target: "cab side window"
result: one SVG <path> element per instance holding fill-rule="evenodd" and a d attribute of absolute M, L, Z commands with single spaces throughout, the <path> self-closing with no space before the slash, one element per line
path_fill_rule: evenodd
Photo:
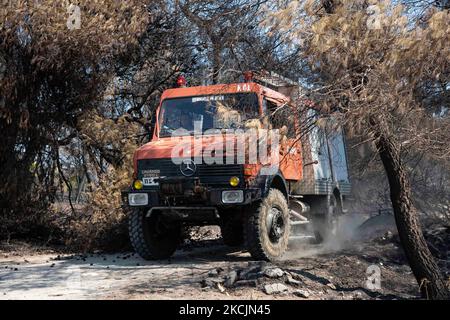
<path fill-rule="evenodd" d="M 269 116 L 270 122 L 273 129 L 280 129 L 286 126 L 287 130 L 287 138 L 295 138 L 295 114 L 290 106 L 286 105 L 279 105 L 265 99 L 267 106 L 267 113 Z"/>

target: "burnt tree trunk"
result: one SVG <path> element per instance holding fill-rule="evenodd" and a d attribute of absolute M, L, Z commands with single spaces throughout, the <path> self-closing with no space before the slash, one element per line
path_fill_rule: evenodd
<path fill-rule="evenodd" d="M 411 189 L 408 177 L 401 159 L 398 145 L 394 139 L 380 132 L 375 131 L 376 145 L 388 179 L 390 188 L 390 195 L 398 231 L 401 242 L 412 271 L 418 283 L 421 294 L 423 298 L 432 299 L 449 299 L 449 294 L 448 289 L 444 278 L 429 249 L 422 232 L 419 221 L 417 211 L 411 199 Z"/>

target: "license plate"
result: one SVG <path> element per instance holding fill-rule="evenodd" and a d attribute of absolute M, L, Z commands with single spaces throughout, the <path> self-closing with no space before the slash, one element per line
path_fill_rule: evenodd
<path fill-rule="evenodd" d="M 160 176 L 160 170 L 154 169 L 150 170 L 142 170 L 141 173 L 143 177 L 142 180 L 144 186 L 158 186 L 159 184 L 157 180 Z"/>
<path fill-rule="evenodd" d="M 158 186 L 159 184 L 157 180 L 160 177 L 144 177 L 142 180 L 144 186 Z"/>

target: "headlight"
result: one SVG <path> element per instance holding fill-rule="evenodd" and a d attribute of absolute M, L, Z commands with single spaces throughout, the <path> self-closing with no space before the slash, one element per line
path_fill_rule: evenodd
<path fill-rule="evenodd" d="M 143 182 L 140 180 L 135 180 L 133 184 L 134 189 L 139 190 L 141 190 L 143 187 Z"/>
<path fill-rule="evenodd" d="M 230 178 L 229 182 L 232 187 L 235 187 L 239 185 L 240 179 L 238 177 L 234 176 Z"/>
<path fill-rule="evenodd" d="M 128 194 L 128 202 L 130 206 L 143 206 L 148 204 L 148 194 L 144 193 L 132 193 Z"/>
<path fill-rule="evenodd" d="M 222 202 L 225 203 L 242 203 L 244 199 L 243 194 L 243 190 L 234 190 L 232 191 L 223 191 L 222 194 Z"/>

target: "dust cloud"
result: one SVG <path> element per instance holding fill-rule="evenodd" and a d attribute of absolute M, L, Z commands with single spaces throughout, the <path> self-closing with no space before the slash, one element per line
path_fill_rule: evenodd
<path fill-rule="evenodd" d="M 308 243 L 291 241 L 289 248 L 283 259 L 287 260 L 313 256 L 323 254 L 335 253 L 343 250 L 355 248 L 362 246 L 364 242 L 382 235 L 388 231 L 392 232 L 396 232 L 394 219 L 392 215 L 388 214 L 382 214 L 371 217 L 366 214 L 360 214 L 354 213 L 340 216 L 335 229 L 328 236 L 321 244 L 315 244 L 313 239 Z"/>

